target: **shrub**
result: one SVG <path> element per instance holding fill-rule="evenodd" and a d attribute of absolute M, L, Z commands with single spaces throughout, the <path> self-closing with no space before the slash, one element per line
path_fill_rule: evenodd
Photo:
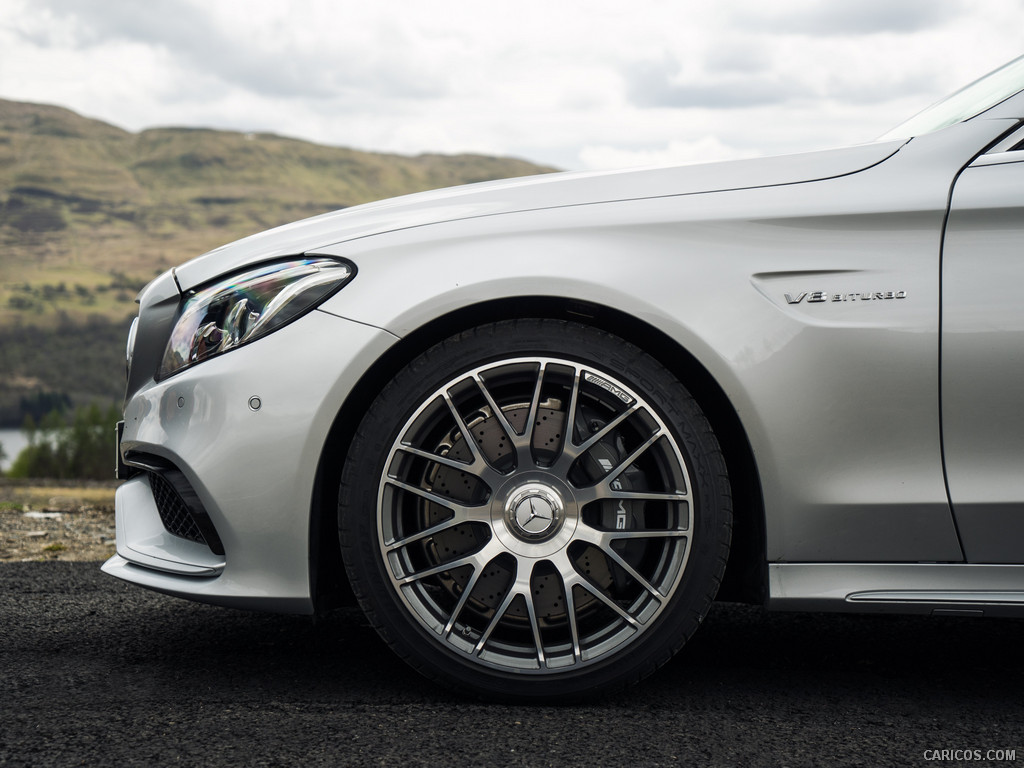
<path fill-rule="evenodd" d="M 119 416 L 116 408 L 110 407 L 104 412 L 98 405 L 76 409 L 70 425 L 60 411 L 55 410 L 46 415 L 37 426 L 31 416 L 27 416 L 23 428 L 29 439 L 29 445 L 20 452 L 8 472 L 11 478 L 46 477 L 61 479 L 109 479 L 113 473 L 113 431 Z"/>

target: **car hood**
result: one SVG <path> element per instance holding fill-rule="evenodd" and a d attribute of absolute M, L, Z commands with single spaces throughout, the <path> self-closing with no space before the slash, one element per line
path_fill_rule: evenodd
<path fill-rule="evenodd" d="M 275 258 L 311 253 L 340 242 L 401 229 L 463 219 L 540 209 L 800 183 L 851 174 L 880 163 L 898 151 L 905 141 L 899 140 L 803 154 L 696 165 L 603 172 L 561 173 L 474 184 L 409 195 L 339 210 L 269 230 L 217 248 L 182 265 L 174 271 L 180 289 L 186 291 L 229 272 Z"/>

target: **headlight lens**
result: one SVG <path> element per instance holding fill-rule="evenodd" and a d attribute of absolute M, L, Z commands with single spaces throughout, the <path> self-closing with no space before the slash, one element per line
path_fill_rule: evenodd
<path fill-rule="evenodd" d="M 352 278 L 354 271 L 351 265 L 331 259 L 305 258 L 265 265 L 228 278 L 192 294 L 186 302 L 172 332 L 157 377 L 162 378 L 266 335 L 313 308 Z"/>

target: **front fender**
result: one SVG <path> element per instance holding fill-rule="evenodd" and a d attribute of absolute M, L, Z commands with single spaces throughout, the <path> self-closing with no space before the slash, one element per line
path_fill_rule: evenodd
<path fill-rule="evenodd" d="M 413 228 L 319 249 L 318 254 L 345 256 L 358 264 L 359 277 L 322 307 L 326 311 L 404 336 L 445 315 L 485 302 L 519 296 L 569 297 L 622 311 L 668 335 L 705 367 L 730 400 L 748 436 L 761 475 L 766 513 L 767 554 L 771 561 L 957 561 L 962 558 L 943 487 L 937 417 L 938 249 L 945 202 L 943 195 L 919 192 L 894 176 L 881 195 L 870 171 L 841 178 L 796 185 L 530 211 Z M 893 294 L 893 300 L 789 303 L 801 295 Z"/>

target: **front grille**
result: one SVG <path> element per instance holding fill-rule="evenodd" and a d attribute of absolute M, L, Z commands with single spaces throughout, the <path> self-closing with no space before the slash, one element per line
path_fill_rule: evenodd
<path fill-rule="evenodd" d="M 206 545 L 207 542 L 188 507 L 172 486 L 162 475 L 155 473 L 150 473 L 150 484 L 160 517 L 166 530 L 173 535 Z"/>
<path fill-rule="evenodd" d="M 213 553 L 220 555 L 225 554 L 222 542 L 215 527 L 198 496 L 181 471 L 171 465 L 158 471 L 151 469 L 146 471 L 159 515 L 166 530 L 173 535 L 208 546 Z"/>

